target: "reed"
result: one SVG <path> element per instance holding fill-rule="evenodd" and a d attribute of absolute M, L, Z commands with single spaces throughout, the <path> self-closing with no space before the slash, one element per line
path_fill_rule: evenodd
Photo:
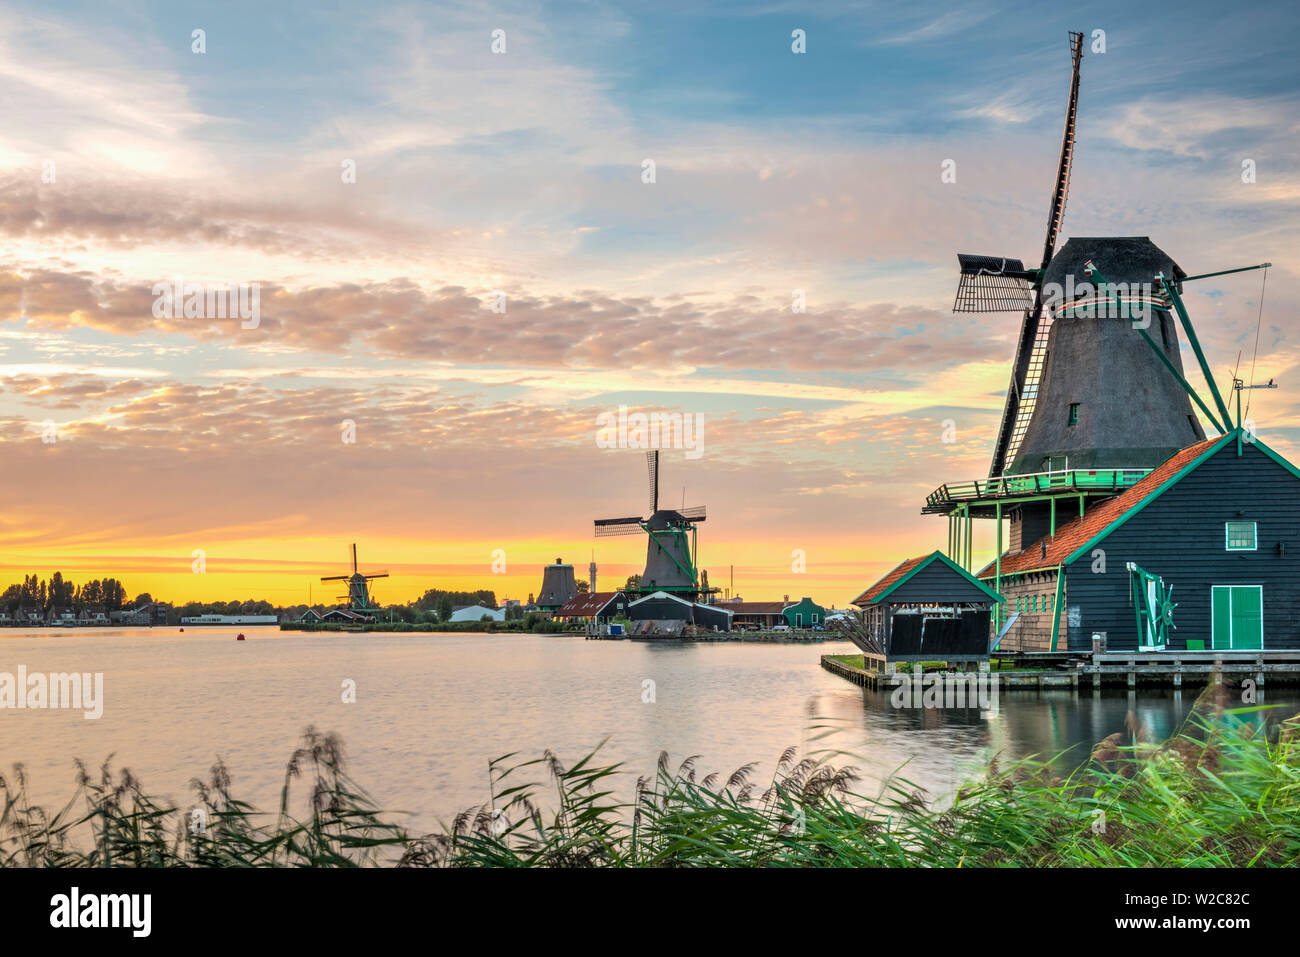
<path fill-rule="evenodd" d="M 661 753 L 655 774 L 637 780 L 632 800 L 616 798 L 621 765 L 598 762 L 599 748 L 568 767 L 551 752 L 529 761 L 510 754 L 492 763 L 489 799 L 429 835 L 410 835 L 348 776 L 339 739 L 309 728 L 287 766 L 278 810 L 266 815 L 232 795 L 229 771 L 220 761 L 194 785 L 196 804 L 184 810 L 149 796 L 129 771 L 79 769 L 76 792 L 66 805 L 52 813 L 30 803 L 22 766 L 0 780 L 0 865 L 24 867 L 359 867 L 658 867 L 1293 866 L 1300 855 L 1300 716 L 1268 726 L 1245 709 L 1225 708 L 1221 688 L 1209 687 L 1178 734 L 1164 742 L 1150 742 L 1136 722 L 1095 747 L 1089 761 L 1068 776 L 1055 774 L 1052 761 L 991 762 L 983 774 L 941 804 L 899 775 L 865 794 L 853 769 L 788 749 L 764 781 L 753 763 L 724 776 L 699 773 L 695 756 L 674 764 Z"/>

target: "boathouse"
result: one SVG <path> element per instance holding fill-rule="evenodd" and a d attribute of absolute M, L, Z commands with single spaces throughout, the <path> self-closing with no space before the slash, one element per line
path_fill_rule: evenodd
<path fill-rule="evenodd" d="M 674 622 L 693 625 L 710 630 L 731 631 L 732 611 L 723 607 L 692 602 L 665 591 L 656 591 L 630 603 L 628 607 L 628 617 L 634 621 Z"/>
<path fill-rule="evenodd" d="M 1300 470 L 1260 440 L 1239 428 L 1179 451 L 1127 489 L 1021 549 L 1006 552 L 979 573 L 981 581 L 1002 593 L 1008 626 L 997 650 L 1092 652 L 1096 635 L 1108 651 L 1149 649 L 1186 650 L 1300 649 Z M 1155 627 L 1163 625 L 1159 644 L 1151 644 Z"/>
<path fill-rule="evenodd" d="M 997 593 L 937 550 L 929 554 L 907 559 L 850 603 L 862 609 L 865 641 L 859 645 L 865 654 L 876 655 L 892 661 L 925 660 L 969 661 L 989 657 L 990 610 L 998 600 Z"/>

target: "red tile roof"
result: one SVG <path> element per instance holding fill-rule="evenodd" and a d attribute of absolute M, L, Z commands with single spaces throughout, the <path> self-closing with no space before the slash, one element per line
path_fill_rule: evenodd
<path fill-rule="evenodd" d="M 1051 567 L 1062 563 L 1075 551 L 1082 547 L 1130 510 L 1142 503 L 1149 495 L 1224 437 L 1216 436 L 1178 452 L 1125 491 L 1093 507 L 1082 516 L 1058 528 L 1055 537 L 1047 536 L 1016 553 L 1003 553 L 1000 572 L 1004 575 Z M 992 562 L 976 576 L 983 578 L 996 574 L 996 562 Z M 1042 548 L 1041 542 L 1046 542 L 1046 554 Z"/>
<path fill-rule="evenodd" d="M 579 593 L 559 608 L 555 613 L 556 617 L 588 617 L 597 615 L 619 592 L 600 592 L 596 593 Z"/>
<path fill-rule="evenodd" d="M 907 559 L 856 598 L 849 603 L 858 606 L 869 603 L 931 556 L 932 552 L 928 554 Z"/>

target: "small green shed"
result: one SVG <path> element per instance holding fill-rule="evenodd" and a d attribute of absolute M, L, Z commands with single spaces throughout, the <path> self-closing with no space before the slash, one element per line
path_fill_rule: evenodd
<path fill-rule="evenodd" d="M 798 602 L 787 606 L 783 609 L 782 613 L 791 628 L 806 628 L 819 627 L 824 624 L 826 613 L 825 607 L 814 602 L 808 597 L 804 597 Z"/>

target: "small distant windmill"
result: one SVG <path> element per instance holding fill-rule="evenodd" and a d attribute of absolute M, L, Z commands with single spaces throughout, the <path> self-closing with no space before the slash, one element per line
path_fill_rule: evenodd
<path fill-rule="evenodd" d="M 348 582 L 348 595 L 339 596 L 340 602 L 347 602 L 347 608 L 352 611 L 372 614 L 377 608 L 372 602 L 369 586 L 369 582 L 376 579 L 389 577 L 388 571 L 365 574 L 358 572 L 357 551 L 356 543 L 352 543 L 351 548 L 352 574 L 321 577 L 321 582 L 344 581 Z"/>
<path fill-rule="evenodd" d="M 696 567 L 696 526 L 707 518 L 705 506 L 659 509 L 659 450 L 652 450 L 646 453 L 649 479 L 649 516 L 643 517 L 635 516 L 594 520 L 595 537 L 604 537 L 645 533 L 648 537 L 646 562 L 639 589 L 643 594 L 661 590 L 692 600 L 700 594 L 701 587 Z"/>

